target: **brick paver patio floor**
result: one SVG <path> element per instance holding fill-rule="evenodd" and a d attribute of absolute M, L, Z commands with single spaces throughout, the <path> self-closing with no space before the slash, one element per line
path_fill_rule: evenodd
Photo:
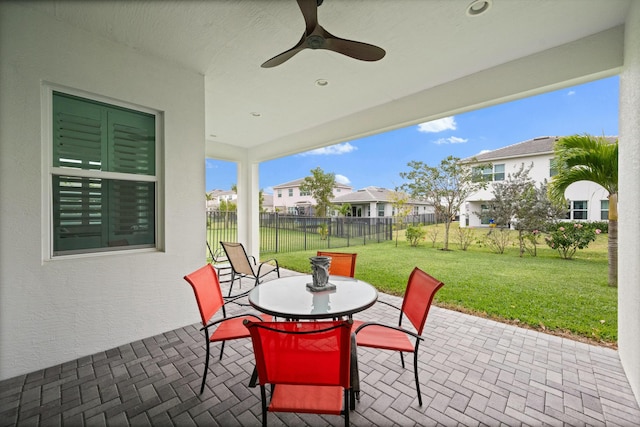
<path fill-rule="evenodd" d="M 640 426 L 640 412 L 615 350 L 586 344 L 448 310 L 432 307 L 425 329 L 419 364 L 423 406 L 418 406 L 411 362 L 402 370 L 398 353 L 358 348 L 362 394 L 355 410 L 350 413 L 353 426 L 413 426 L 417 425 L 472 426 L 568 425 L 573 426 Z M 222 363 L 213 357 L 204 394 L 199 394 L 204 355 L 203 338 L 196 324 L 55 366 L 0 382 L 0 426 L 31 425 L 188 426 L 193 425 L 230 426 L 259 426 L 261 421 L 260 389 L 247 387 L 253 368 L 252 348 L 249 339 L 227 343 Z M 343 417 L 303 414 L 270 414 L 269 425 L 343 425 Z M 393 324 L 398 318 L 383 303 L 377 305 L 354 317 L 364 320 L 375 319 Z M 401 298 L 380 294 L 381 300 L 399 303 Z"/>

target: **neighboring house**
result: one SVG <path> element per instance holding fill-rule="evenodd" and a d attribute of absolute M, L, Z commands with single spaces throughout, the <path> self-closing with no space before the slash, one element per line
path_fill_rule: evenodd
<path fill-rule="evenodd" d="M 472 166 L 477 165 L 490 165 L 490 167 L 475 166 L 478 173 L 491 182 L 487 188 L 472 195 L 462 204 L 460 212 L 460 226 L 476 227 L 481 226 L 489 226 L 490 218 L 481 218 L 481 213 L 488 210 L 493 196 L 493 183 L 507 179 L 509 174 L 516 172 L 523 165 L 531 168 L 529 175 L 536 183 L 549 182 L 557 172 L 554 163 L 554 144 L 561 137 L 545 136 L 536 138 L 464 159 L 462 160 Z M 565 196 L 569 202 L 567 220 L 592 221 L 608 220 L 608 192 L 600 185 L 587 181 L 580 181 L 568 187 Z M 612 143 L 618 137 L 607 137 Z"/>
<path fill-rule="evenodd" d="M 351 193 L 345 194 L 334 198 L 331 202 L 337 205 L 342 205 L 349 203 L 352 209 L 351 216 L 358 217 L 374 217 L 393 216 L 395 213 L 393 205 L 393 190 L 377 187 L 370 186 Z M 411 215 L 417 215 L 434 213 L 434 209 L 431 203 L 414 200 L 409 200 L 407 205 L 412 207 Z"/>
<path fill-rule="evenodd" d="M 269 194 L 263 193 L 263 199 L 262 208 L 263 212 L 274 212 L 274 206 L 273 202 L 274 198 L 273 194 Z"/>
<path fill-rule="evenodd" d="M 212 211 L 219 210 L 220 205 L 221 201 L 237 203 L 237 195 L 234 191 L 230 190 L 222 190 L 216 189 L 208 193 L 207 206 L 207 211 Z"/>
<path fill-rule="evenodd" d="M 207 211 L 215 211 L 219 210 L 221 201 L 230 202 L 237 204 L 237 194 L 232 190 L 222 190 L 216 189 L 208 193 L 207 206 Z M 269 194 L 263 193 L 263 197 L 262 210 L 265 212 L 273 212 L 273 195 Z"/>
<path fill-rule="evenodd" d="M 287 214 L 313 216 L 313 208 L 316 204 L 316 202 L 310 193 L 306 193 L 300 190 L 300 186 L 305 178 L 301 178 L 289 182 L 277 185 L 273 187 L 273 207 L 275 211 Z M 351 193 L 353 189 L 352 187 L 344 184 L 336 183 L 333 192 L 334 196 Z"/>

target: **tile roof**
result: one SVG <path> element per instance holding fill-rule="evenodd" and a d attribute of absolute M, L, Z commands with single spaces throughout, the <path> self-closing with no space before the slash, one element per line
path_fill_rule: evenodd
<path fill-rule="evenodd" d="M 350 193 L 339 196 L 331 200 L 332 203 L 354 203 L 377 202 L 392 202 L 392 195 L 396 191 L 380 187 L 370 186 Z M 417 204 L 421 203 L 426 204 L 428 203 L 414 200 L 410 200 L 410 203 Z"/>
<path fill-rule="evenodd" d="M 552 154 L 554 145 L 562 136 L 541 136 L 494 150 L 478 154 L 461 160 L 465 162 L 488 161 L 509 158 L 523 157 L 542 154 Z M 615 142 L 619 138 L 612 136 L 606 136 L 605 139 L 611 143 Z"/>

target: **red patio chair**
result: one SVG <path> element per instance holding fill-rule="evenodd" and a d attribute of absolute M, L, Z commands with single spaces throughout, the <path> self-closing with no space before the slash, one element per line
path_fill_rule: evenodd
<path fill-rule="evenodd" d="M 351 322 L 347 321 L 289 322 L 254 322 L 249 320 L 244 323 L 251 335 L 260 385 L 262 408 L 262 425 L 267 426 L 267 412 L 287 412 L 344 415 L 345 426 L 349 425 Z M 268 406 L 265 387 L 269 383 L 272 387 L 271 398 Z"/>
<path fill-rule="evenodd" d="M 357 253 L 328 252 L 326 251 L 317 251 L 317 256 L 324 256 L 331 257 L 331 263 L 329 269 L 329 275 L 337 275 L 341 276 L 354 277 Z"/>
<path fill-rule="evenodd" d="M 410 275 L 401 309 L 383 301 L 378 301 L 399 310 L 399 321 L 397 327 L 371 322 L 354 321 L 354 328 L 358 346 L 376 348 L 384 350 L 394 350 L 400 352 L 402 367 L 405 368 L 403 352 L 414 352 L 414 373 L 419 405 L 422 406 L 422 398 L 420 388 L 418 372 L 418 350 L 420 341 L 425 340 L 421 336 L 426 322 L 427 316 L 435 294 L 444 284 L 416 267 Z M 407 317 L 416 332 L 402 328 L 403 315 Z M 415 338 L 415 344 L 412 343 L 409 337 Z"/>
<path fill-rule="evenodd" d="M 198 306 L 203 326 L 200 330 L 204 333 L 206 348 L 206 355 L 205 364 L 200 392 L 202 395 L 207 375 L 210 355 L 210 344 L 214 342 L 221 342 L 220 361 L 223 355 L 225 342 L 230 340 L 249 337 L 249 333 L 243 324 L 243 320 L 250 319 L 258 321 L 263 320 L 273 320 L 270 316 L 262 315 L 244 314 L 226 317 L 225 301 L 222 295 L 218 278 L 212 265 L 208 264 L 185 276 L 184 279 L 192 286 Z M 221 318 L 211 321 L 221 309 Z M 212 333 L 209 331 L 215 327 Z"/>

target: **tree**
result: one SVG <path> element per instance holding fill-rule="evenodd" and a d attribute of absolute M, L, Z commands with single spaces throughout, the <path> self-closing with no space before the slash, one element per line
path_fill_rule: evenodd
<path fill-rule="evenodd" d="M 401 189 L 409 193 L 414 199 L 427 200 L 433 204 L 436 215 L 440 215 L 445 225 L 444 245 L 443 250 L 448 250 L 449 230 L 451 225 L 459 211 L 460 207 L 467 197 L 487 186 L 485 181 L 475 179 L 471 167 L 456 157 L 450 156 L 443 159 L 438 167 L 432 167 L 420 161 L 412 161 L 407 164 L 413 169 L 408 172 L 401 172 L 400 176 L 410 182 L 401 185 Z"/>
<path fill-rule="evenodd" d="M 338 234 L 342 236 L 346 235 L 345 234 L 345 219 L 347 216 L 351 216 L 352 208 L 351 204 L 349 203 L 345 203 L 341 205 L 340 205 L 338 209 L 338 213 L 341 215 L 340 222 L 340 228 Z"/>
<path fill-rule="evenodd" d="M 601 185 L 608 193 L 609 206 L 608 227 L 608 262 L 609 266 L 608 277 L 609 286 L 617 287 L 618 243 L 618 221 L 617 209 L 618 187 L 618 141 L 610 142 L 605 137 L 595 137 L 586 134 L 582 135 L 574 135 L 561 138 L 556 142 L 554 149 L 556 165 L 558 172 L 552 179 L 549 189 L 549 194 L 552 199 L 566 203 L 564 195 L 567 188 L 572 184 L 579 181 L 590 181 Z"/>
<path fill-rule="evenodd" d="M 316 202 L 316 216 L 321 217 L 326 216 L 329 209 L 332 205 L 330 201 L 333 197 L 333 190 L 335 186 L 335 173 L 326 173 L 319 167 L 311 170 L 312 176 L 304 178 L 303 182 L 300 185 L 300 192 L 309 192 Z"/>
<path fill-rule="evenodd" d="M 265 190 L 261 189 L 259 191 L 259 212 L 264 212 L 263 204 L 264 200 L 264 191 Z M 235 183 L 231 185 L 231 189 L 233 192 L 237 194 L 237 186 Z"/>
<path fill-rule="evenodd" d="M 511 226 L 518 231 L 518 236 L 521 258 L 526 250 L 526 240 L 539 233 L 549 221 L 562 217 L 566 211 L 564 204 L 553 203 L 547 195 L 547 185 L 546 181 L 537 186 L 534 180 L 528 176 L 533 164 L 525 168 L 523 163 L 516 172 L 508 174 L 506 180 L 493 183 L 493 190 L 494 198 L 491 202 L 490 209 L 483 215 L 494 219 L 496 226 L 502 228 Z"/>
<path fill-rule="evenodd" d="M 393 191 L 389 196 L 389 200 L 391 201 L 394 213 L 394 226 L 396 230 L 396 248 L 398 245 L 398 237 L 400 229 L 404 229 L 404 223 L 405 219 L 411 212 L 412 207 L 408 205 L 409 198 L 407 194 L 403 192 L 397 191 Z"/>

